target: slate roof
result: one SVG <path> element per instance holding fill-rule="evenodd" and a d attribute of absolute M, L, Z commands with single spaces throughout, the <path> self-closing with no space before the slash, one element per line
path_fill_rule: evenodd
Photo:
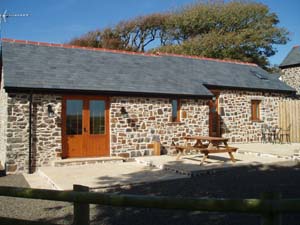
<path fill-rule="evenodd" d="M 283 61 L 279 66 L 280 68 L 284 68 L 289 67 L 300 65 L 300 46 L 294 46 L 290 52 L 288 54 Z"/>
<path fill-rule="evenodd" d="M 252 65 L 226 62 L 219 60 L 188 58 L 180 56 L 128 54 L 114 51 L 86 50 L 81 48 L 61 47 L 55 47 L 40 45 L 29 43 L 20 43 L 19 42 L 3 42 L 2 56 L 3 54 L 4 88 L 11 88 L 36 89 L 50 89 L 72 91 L 96 91 L 118 93 L 136 93 L 166 95 L 177 95 L 211 97 L 212 95 L 206 86 L 216 86 L 220 87 L 250 89 L 272 91 L 294 92 L 295 90 L 285 84 L 259 67 Z"/>

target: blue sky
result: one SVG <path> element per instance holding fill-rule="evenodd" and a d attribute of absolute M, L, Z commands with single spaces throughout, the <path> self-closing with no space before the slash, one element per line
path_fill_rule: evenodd
<path fill-rule="evenodd" d="M 61 43 L 67 42 L 73 37 L 79 36 L 88 31 L 113 25 L 122 20 L 133 18 L 137 16 L 155 12 L 162 12 L 176 9 L 183 5 L 195 2 L 195 0 L 102 0 L 0 0 L 0 13 L 6 9 L 11 13 L 30 13 L 32 16 L 25 18 L 10 18 L 8 22 L 3 25 L 2 37 L 26 40 Z M 269 60 L 273 64 L 279 64 L 291 49 L 294 45 L 300 45 L 300 0 L 261 0 L 261 2 L 269 6 L 272 12 L 276 12 L 280 20 L 280 25 L 288 29 L 290 33 L 290 42 L 283 46 L 276 46 L 279 52 Z"/>

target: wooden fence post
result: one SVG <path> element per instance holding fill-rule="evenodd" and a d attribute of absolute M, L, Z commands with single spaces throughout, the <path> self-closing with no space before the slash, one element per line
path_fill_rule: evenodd
<path fill-rule="evenodd" d="M 265 213 L 261 214 L 261 225 L 281 225 L 281 215 L 280 213 L 268 212 L 270 213 Z M 268 192 L 266 192 L 261 194 L 261 199 L 264 200 L 279 200 L 281 197 L 282 196 L 278 193 Z"/>
<path fill-rule="evenodd" d="M 79 203 L 74 202 L 74 213 L 73 224 L 76 225 L 89 225 L 90 221 L 89 222 L 90 213 L 89 204 L 85 204 Z M 89 192 L 89 187 L 80 185 L 73 185 L 73 189 L 74 191 L 83 192 Z"/>

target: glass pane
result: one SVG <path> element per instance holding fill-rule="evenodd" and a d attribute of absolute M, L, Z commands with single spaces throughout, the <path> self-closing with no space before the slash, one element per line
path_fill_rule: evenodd
<path fill-rule="evenodd" d="M 67 135 L 75 135 L 82 134 L 82 115 L 83 101 L 81 100 L 67 100 L 66 103 L 66 112 L 67 122 L 66 131 Z"/>
<path fill-rule="evenodd" d="M 105 132 L 105 101 L 101 100 L 91 100 L 90 103 L 90 134 L 104 134 Z"/>
<path fill-rule="evenodd" d="M 172 120 L 173 122 L 177 121 L 177 116 L 178 102 L 177 100 L 172 100 Z"/>

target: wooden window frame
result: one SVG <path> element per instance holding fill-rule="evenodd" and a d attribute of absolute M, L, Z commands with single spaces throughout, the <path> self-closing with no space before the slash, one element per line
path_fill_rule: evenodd
<path fill-rule="evenodd" d="M 259 122 L 261 121 L 260 114 L 260 110 L 261 100 L 251 100 L 251 120 L 255 122 Z"/>
<path fill-rule="evenodd" d="M 178 99 L 171 99 L 171 122 L 181 122 L 181 112 L 180 114 L 181 107 L 181 103 L 180 99 L 176 98 Z M 173 101 L 177 101 L 177 105 L 176 114 L 177 115 L 175 119 L 173 116 Z"/>

